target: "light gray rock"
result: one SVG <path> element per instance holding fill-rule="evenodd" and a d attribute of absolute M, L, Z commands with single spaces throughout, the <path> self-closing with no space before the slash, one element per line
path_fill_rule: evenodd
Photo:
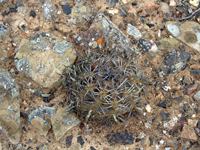
<path fill-rule="evenodd" d="M 4 24 L 0 24 L 0 41 L 1 41 L 6 37 L 9 32 L 10 29 L 5 25 Z"/>
<path fill-rule="evenodd" d="M 128 24 L 127 33 L 127 34 L 132 36 L 137 39 L 141 38 L 142 36 L 140 32 L 136 27 L 131 25 L 132 24 Z"/>
<path fill-rule="evenodd" d="M 200 104 L 200 91 L 199 91 L 194 95 L 194 99 L 198 101 Z"/>

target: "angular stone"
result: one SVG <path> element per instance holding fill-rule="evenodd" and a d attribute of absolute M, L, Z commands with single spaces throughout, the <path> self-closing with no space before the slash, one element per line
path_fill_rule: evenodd
<path fill-rule="evenodd" d="M 60 76 L 57 74 L 62 74 L 62 73 L 66 66 L 72 65 L 76 58 L 76 53 L 73 49 L 73 47 L 71 43 L 61 39 L 55 36 L 48 33 L 42 33 L 34 35 L 32 38 L 28 39 L 30 40 L 24 39 L 22 39 L 22 41 L 19 47 L 19 51 L 17 53 L 15 57 L 15 63 L 17 68 L 19 72 L 23 73 L 28 76 L 29 76 L 35 81 L 44 87 L 53 87 L 60 82 Z"/>
<path fill-rule="evenodd" d="M 183 129 L 180 135 L 181 138 L 185 138 L 191 140 L 197 141 L 197 136 L 194 130 L 194 129 L 189 126 L 185 124 L 184 125 Z"/>
<path fill-rule="evenodd" d="M 3 65 L 5 61 L 7 58 L 7 53 L 1 46 L 0 49 L 0 65 Z"/>
<path fill-rule="evenodd" d="M 179 51 L 175 51 L 170 53 L 167 55 L 166 56 L 163 62 L 159 68 L 160 73 L 160 77 L 162 74 L 162 76 L 166 75 L 167 76 L 172 73 L 177 72 L 175 71 L 179 70 L 185 66 L 189 61 L 191 57 L 192 56 L 188 53 L 184 51 L 180 50 Z"/>
<path fill-rule="evenodd" d="M 195 83 L 192 87 L 188 88 L 188 95 L 189 95 L 195 91 L 196 91 L 197 87 L 198 89 L 199 84 L 197 83 Z"/>
<path fill-rule="evenodd" d="M 95 17 L 96 13 L 96 11 L 86 3 L 85 4 L 85 0 L 78 0 L 73 8 L 72 8 L 69 21 L 72 24 L 78 24 L 76 23 L 84 24 L 90 21 Z"/>
<path fill-rule="evenodd" d="M 200 70 L 191 70 L 190 73 L 196 80 L 200 79 Z"/>
<path fill-rule="evenodd" d="M 110 7 L 114 7 L 118 2 L 118 0 L 106 0 L 110 5 Z"/>
<path fill-rule="evenodd" d="M 174 38 L 163 38 L 159 41 L 160 43 L 158 46 L 159 49 L 168 49 L 172 50 L 177 48 L 179 44 L 179 42 Z"/>
<path fill-rule="evenodd" d="M 6 37 L 9 32 L 10 29 L 5 25 L 4 24 L 0 24 L 0 41 L 1 41 Z"/>
<path fill-rule="evenodd" d="M 128 24 L 127 30 L 127 34 L 132 36 L 137 39 L 141 38 L 142 36 L 140 32 L 136 27 L 131 25 L 132 24 Z"/>
<path fill-rule="evenodd" d="M 39 135 L 43 135 L 46 136 L 46 135 L 51 127 L 51 126 L 47 121 L 42 113 L 39 109 L 36 109 L 32 111 L 29 115 L 28 120 L 32 125 L 37 132 L 41 134 Z"/>
<path fill-rule="evenodd" d="M 159 8 L 158 11 L 165 12 L 165 13 L 170 11 L 169 5 L 168 4 L 164 2 L 160 2 Z"/>
<path fill-rule="evenodd" d="M 116 25 L 111 22 L 108 18 L 101 13 L 99 13 L 94 20 L 94 21 L 89 30 L 85 32 L 79 34 L 75 36 L 75 42 L 80 45 L 85 50 L 92 50 L 92 41 L 97 41 L 98 46 L 96 47 L 100 48 L 100 44 L 102 48 L 104 44 L 104 43 L 108 42 L 109 46 L 116 49 L 118 51 L 124 52 L 125 55 L 129 54 L 131 52 L 133 53 L 135 64 L 139 61 L 141 54 L 131 43 L 129 39 L 120 31 Z M 101 43 L 97 40 L 99 39 L 103 38 L 103 42 Z"/>
<path fill-rule="evenodd" d="M 80 121 L 74 113 L 67 114 L 69 113 L 69 108 L 67 105 L 66 107 L 58 109 L 56 113 L 56 114 L 51 116 L 51 122 L 53 127 L 53 131 L 56 139 L 57 141 L 69 130 L 73 127 L 79 124 L 80 122 Z"/>
<path fill-rule="evenodd" d="M 8 72 L 4 71 L 1 67 L 0 70 L 0 128 L 3 132 L 8 138 L 11 142 L 13 144 L 18 144 L 20 140 L 20 112 L 19 97 L 18 86 L 15 84 L 14 79 L 11 78 Z"/>
<path fill-rule="evenodd" d="M 182 22 L 176 22 L 168 21 L 165 25 L 166 29 L 174 36 L 179 40 L 181 41 L 190 47 L 200 52 L 200 27 L 199 23 L 192 21 L 187 21 L 180 23 Z"/>

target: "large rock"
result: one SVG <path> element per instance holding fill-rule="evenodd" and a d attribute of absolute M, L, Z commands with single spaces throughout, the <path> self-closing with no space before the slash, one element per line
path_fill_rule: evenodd
<path fill-rule="evenodd" d="M 100 13 L 95 17 L 94 21 L 91 26 L 88 30 L 75 36 L 75 42 L 81 46 L 84 50 L 90 50 L 99 49 L 97 48 L 103 47 L 104 43 L 108 42 L 109 46 L 113 48 L 116 48 L 117 51 L 124 52 L 124 55 L 128 55 L 128 54 L 132 53 L 134 57 L 134 62 L 137 63 L 140 59 L 141 54 L 138 49 L 135 48 L 133 44 L 131 44 L 130 40 L 120 31 L 118 27 L 109 20 L 106 16 L 101 13 Z"/>
<path fill-rule="evenodd" d="M 192 21 L 186 21 L 182 23 L 180 22 L 176 22 L 168 21 L 165 25 L 166 29 L 176 38 L 192 48 L 199 52 L 200 52 L 200 27 L 199 23 Z"/>
<path fill-rule="evenodd" d="M 52 87 L 56 86 L 59 82 L 58 82 L 60 77 L 57 73 L 62 74 L 63 69 L 67 66 L 71 65 L 75 61 L 76 55 L 76 53 L 71 43 L 61 39 L 51 34 L 47 33 L 42 33 L 34 35 L 32 38 L 28 39 L 30 40 L 24 39 L 22 39 L 19 49 L 15 57 L 15 63 L 17 68 L 19 72 L 24 73 L 28 76 L 29 76 L 35 81 L 44 87 Z"/>
<path fill-rule="evenodd" d="M 12 79 L 8 72 L 0 68 L 0 128 L 3 132 L 8 138 L 11 142 L 13 144 L 18 144 L 20 140 L 20 113 L 19 94 L 18 87 L 15 83 L 14 79 Z"/>
<path fill-rule="evenodd" d="M 68 106 L 63 107 L 65 108 L 61 108 L 57 110 L 56 114 L 51 116 L 51 121 L 53 128 L 53 132 L 54 130 L 55 137 L 57 141 L 69 130 L 73 127 L 79 124 L 80 122 L 80 121 L 74 113 L 70 113 L 69 115 L 69 110 Z"/>

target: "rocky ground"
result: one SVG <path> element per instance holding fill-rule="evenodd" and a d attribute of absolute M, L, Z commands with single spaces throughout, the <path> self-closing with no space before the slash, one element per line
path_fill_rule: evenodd
<path fill-rule="evenodd" d="M 0 111 L 1 149 L 6 150 L 20 149 L 25 150 L 43 150 L 82 149 L 91 150 L 100 149 L 104 150 L 121 149 L 140 150 L 144 149 L 153 150 L 163 149 L 168 150 L 172 149 L 181 150 L 189 149 L 196 150 L 200 149 L 200 115 L 199 111 L 200 97 L 200 69 L 199 65 L 200 59 L 200 24 L 199 0 L 102 0 L 6 0 L 0 0 L 0 99 Z M 81 122 L 75 113 L 68 115 L 68 97 L 66 92 L 62 87 L 60 75 L 65 67 L 73 64 L 78 56 L 83 50 L 92 51 L 96 50 L 106 42 L 128 55 L 131 51 L 134 55 L 134 63 L 144 68 L 144 76 L 151 76 L 147 85 L 148 93 L 142 95 L 144 99 L 143 114 L 146 118 L 139 117 L 139 119 L 133 117 L 128 120 L 129 124 L 122 122 L 114 123 L 110 126 L 96 126 L 90 122 Z"/>

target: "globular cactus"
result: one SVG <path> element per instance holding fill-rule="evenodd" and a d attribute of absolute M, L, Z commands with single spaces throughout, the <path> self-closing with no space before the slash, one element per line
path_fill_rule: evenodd
<path fill-rule="evenodd" d="M 68 92 L 69 99 L 73 108 L 81 119 L 87 121 L 90 119 L 100 123 L 115 122 L 122 121 L 127 122 L 126 120 L 131 116 L 141 114 L 142 108 L 141 109 L 142 102 L 141 93 L 144 89 L 146 81 L 146 78 L 143 78 L 143 69 L 133 63 L 133 54 L 128 56 L 123 53 L 118 51 L 116 48 L 112 49 L 107 48 L 103 50 L 106 46 L 105 47 L 98 50 L 100 51 L 89 52 L 85 52 L 83 56 L 79 56 L 79 57 L 73 66 L 67 67 L 67 74 L 64 79 L 63 83 Z"/>

